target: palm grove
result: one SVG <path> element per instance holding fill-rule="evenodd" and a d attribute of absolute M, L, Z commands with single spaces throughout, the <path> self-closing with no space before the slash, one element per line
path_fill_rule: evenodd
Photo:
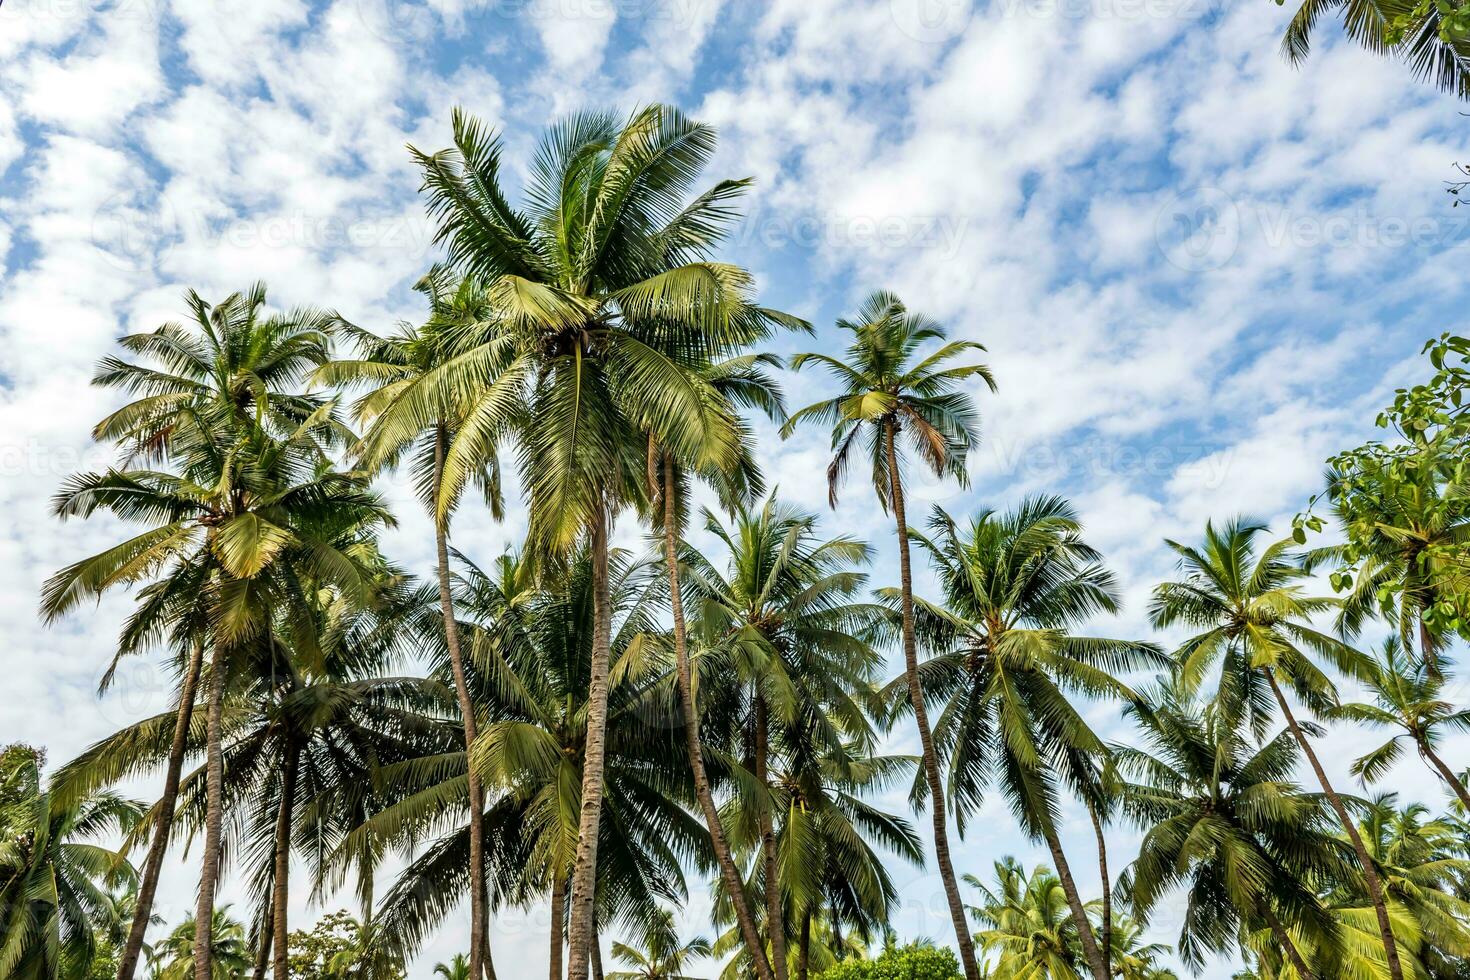
<path fill-rule="evenodd" d="M 881 291 L 837 324 L 846 348 L 781 360 L 766 349 L 777 334 L 807 335 L 809 323 L 760 304 L 747 271 L 716 258 L 746 180 L 699 184 L 714 132 L 658 105 L 631 115 L 578 114 L 545 134 L 518 204 L 504 187 L 500 138 L 457 112 L 449 150 L 414 154 L 445 259 L 420 280 L 425 319 L 381 335 L 321 309 L 271 310 L 262 285 L 212 303 L 190 292 L 181 321 L 123 338 L 94 379 L 124 397 L 93 434 L 118 450 L 115 467 L 69 478 L 54 501 L 61 519 L 105 517 L 116 541 L 47 581 L 41 612 L 51 622 L 116 589 L 133 597 L 103 681 L 129 656 L 162 657 L 178 682 L 173 709 L 120 730 L 43 778 L 40 754 L 21 745 L 0 756 L 0 978 L 313 976 L 402 977 L 405 960 L 452 917 L 468 916 L 469 947 L 439 971 L 449 980 L 497 977 L 489 924 L 503 909 L 544 907 L 551 978 L 686 976 L 702 958 L 731 978 L 854 977 L 885 959 L 963 977 L 1166 978 L 1169 950 L 1142 938 L 1161 908 L 1184 903 L 1176 954 L 1192 969 L 1218 954 L 1241 956 L 1257 978 L 1470 976 L 1470 797 L 1443 737 L 1470 727 L 1470 713 L 1449 701 L 1453 640 L 1467 634 L 1466 341 L 1448 335 L 1428 347 L 1432 378 L 1402 393 L 1380 421 L 1395 435 L 1335 457 L 1327 485 L 1283 541 L 1247 518 L 1215 522 L 1177 551 L 1179 576 L 1155 589 L 1149 615 L 1168 643 L 1094 634 L 1119 605 L 1119 587 L 1065 499 L 1036 495 L 1006 511 L 908 514 L 904 482 L 917 470 L 964 482 L 982 396 L 996 388 L 980 349 Z M 767 492 L 750 415 L 831 431 L 830 503 L 856 469 L 892 522 L 899 581 L 869 581 L 870 546 Z M 1354 766 L 1366 786 L 1415 753 L 1443 783 L 1450 806 L 1440 815 L 1386 793 L 1363 799 L 1330 782 L 1317 743 L 1331 723 L 1381 728 L 1389 740 Z M 895 947 L 888 925 L 899 900 L 888 867 L 933 858 L 954 951 Z M 1030 871 L 1008 858 L 986 880 L 957 871 L 949 848 L 997 800 L 1051 860 Z M 432 521 L 436 574 L 419 582 L 378 547 L 393 518 L 375 482 L 406 477 Z M 507 507 L 505 487 L 519 487 L 528 527 L 519 550 L 483 561 L 450 545 L 461 506 Z M 195 914 L 180 924 L 156 923 L 155 894 L 167 851 L 187 840 L 200 870 Z M 292 887 L 324 900 L 350 889 L 358 911 L 304 934 L 287 917 Z M 777 380 L 782 369 L 825 372 L 831 396 L 789 414 Z M 681 938 L 670 913 L 712 880 L 715 934 Z M 1085 718 L 1098 701 L 1125 710 L 1132 736 L 1110 745 Z M 162 774 L 161 795 L 141 804 L 116 793 L 119 781 Z M 1137 855 L 1108 854 L 1105 831 L 1116 825 L 1142 834 Z M 618 521 L 647 531 L 646 553 L 611 546 Z M 215 901 L 226 872 L 247 883 L 248 908 Z M 904 791 L 927 828 L 873 800 Z M 888 734 L 918 738 L 917 758 L 883 753 Z M 933 568 L 936 594 L 914 592 L 913 560 Z M 703 553 L 685 540 L 694 525 L 716 546 Z M 1368 631 L 1391 635 L 1376 653 L 1359 648 Z"/>

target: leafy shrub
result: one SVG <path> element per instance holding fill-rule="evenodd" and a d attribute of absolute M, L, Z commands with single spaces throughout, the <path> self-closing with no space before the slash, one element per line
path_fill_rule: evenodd
<path fill-rule="evenodd" d="M 817 980 L 959 980 L 963 975 L 954 952 L 948 948 L 915 943 L 901 947 L 890 947 L 874 960 L 846 961 L 820 974 Z"/>

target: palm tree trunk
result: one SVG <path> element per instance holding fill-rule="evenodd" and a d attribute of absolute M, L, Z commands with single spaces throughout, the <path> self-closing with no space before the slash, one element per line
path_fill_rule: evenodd
<path fill-rule="evenodd" d="M 1426 738 L 1420 737 L 1418 741 L 1420 751 L 1438 773 L 1450 786 L 1466 810 L 1470 815 L 1470 794 L 1463 783 L 1432 748 Z"/>
<path fill-rule="evenodd" d="M 891 418 L 884 423 L 885 449 L 890 480 L 890 496 L 897 529 L 901 583 L 902 637 L 906 679 L 920 739 L 922 760 L 930 798 L 937 867 L 943 884 L 962 964 L 967 980 L 979 980 L 980 975 L 948 846 L 946 807 L 938 763 L 933 744 L 922 691 L 919 682 L 914 619 L 911 569 L 904 500 L 895 447 L 895 422 Z"/>
<path fill-rule="evenodd" d="M 299 753 L 299 744 L 292 738 L 288 749 L 281 780 L 281 796 L 275 829 L 273 895 L 272 901 L 273 919 L 272 935 L 289 937 L 288 918 L 290 853 L 291 849 L 291 827 Z M 288 970 L 287 942 L 274 943 L 273 970 L 275 980 L 290 980 Z"/>
<path fill-rule="evenodd" d="M 228 667 L 226 652 L 222 644 L 216 641 L 210 669 L 206 738 L 206 811 L 202 866 L 195 911 L 194 968 L 195 980 L 212 980 L 212 930 L 215 893 L 218 881 L 221 849 L 223 764 L 221 742 L 222 704 Z"/>
<path fill-rule="evenodd" d="M 551 895 L 550 920 L 550 931 L 549 980 L 562 980 L 563 974 L 563 936 L 565 897 L 565 879 L 559 871 L 554 871 Z"/>
<path fill-rule="evenodd" d="M 687 634 L 678 569 L 677 514 L 676 483 L 672 458 L 665 456 L 663 467 L 663 529 L 665 558 L 669 579 L 678 690 L 687 750 L 693 775 L 695 792 L 710 835 L 724 889 L 731 901 L 744 944 L 759 980 L 773 980 L 773 974 L 750 907 L 739 871 L 734 861 L 712 793 L 704 762 L 688 651 Z"/>
<path fill-rule="evenodd" d="M 594 914 L 593 932 L 591 948 L 591 971 L 593 980 L 604 980 L 604 970 L 600 945 L 600 931 Z"/>
<path fill-rule="evenodd" d="M 758 801 L 758 822 L 763 858 L 767 920 L 767 933 L 770 941 L 772 966 L 777 980 L 787 980 L 788 974 L 787 954 L 775 836 L 769 798 Z M 763 697 L 755 694 L 754 777 L 763 790 L 769 791 L 768 762 L 769 719 L 767 707 Z"/>
<path fill-rule="evenodd" d="M 259 930 L 259 940 L 252 974 L 253 980 L 266 980 L 271 960 L 271 954 L 273 946 L 273 909 L 268 903 L 262 915 Z"/>
<path fill-rule="evenodd" d="M 1386 960 L 1392 980 L 1403 980 L 1404 976 L 1391 926 L 1381 882 L 1358 829 L 1329 780 L 1315 752 L 1299 726 L 1272 671 L 1264 670 L 1265 674 L 1278 704 L 1295 739 L 1301 747 L 1351 842 L 1361 866 L 1374 908 L 1385 951 Z"/>
<path fill-rule="evenodd" d="M 594 630 L 590 671 L 578 841 L 572 877 L 568 939 L 568 980 L 587 980 L 592 930 L 600 821 L 604 784 L 611 622 L 608 566 L 610 513 L 608 502 L 600 501 L 595 507 L 591 530 Z"/>
<path fill-rule="evenodd" d="M 1050 819 L 1045 819 L 1043 833 L 1054 863 L 1055 870 L 1063 887 L 1082 949 L 1083 957 L 1096 980 L 1109 980 L 1109 975 L 1092 929 L 1058 836 Z"/>
<path fill-rule="evenodd" d="M 451 590 L 447 538 L 447 517 L 440 519 L 435 508 L 435 531 L 439 600 L 458 705 L 462 718 L 467 755 L 467 781 L 470 817 L 469 832 L 469 880 L 471 923 L 469 965 L 471 978 L 479 978 L 483 970 L 483 951 L 488 930 L 488 921 L 485 897 L 483 822 L 483 789 L 478 775 L 468 760 L 477 732 L 474 708 L 469 692 Z M 434 488 L 440 488 L 448 441 L 448 430 L 442 422 L 435 429 Z"/>
<path fill-rule="evenodd" d="M 1419 617 L 1419 636 L 1422 658 L 1429 673 L 1434 677 L 1439 678 L 1443 676 L 1437 655 L 1437 646 L 1421 610 Z"/>
<path fill-rule="evenodd" d="M 1303 960 L 1298 949 L 1283 926 L 1275 912 L 1268 905 L 1265 909 L 1266 918 L 1273 934 L 1299 975 L 1299 980 L 1315 980 L 1315 977 Z"/>
<path fill-rule="evenodd" d="M 808 980 L 809 976 L 810 949 L 812 918 L 810 908 L 803 913 L 802 919 L 798 960 L 798 980 Z"/>
<path fill-rule="evenodd" d="M 174 818 L 183 761 L 186 751 L 198 681 L 202 671 L 204 644 L 201 638 L 195 640 L 183 678 L 163 793 L 156 807 L 157 815 L 152 839 L 144 865 L 132 920 L 119 963 L 118 980 L 132 980 L 134 975 L 152 913 L 152 908 Z"/>
<path fill-rule="evenodd" d="M 1101 910 L 1101 933 L 1100 937 L 1102 961 L 1106 977 L 1112 977 L 1111 965 L 1113 918 L 1112 914 L 1111 881 L 1108 864 L 1106 841 L 1100 814 L 1096 806 L 1089 802 L 1088 807 L 1096 838 L 1102 887 Z"/>

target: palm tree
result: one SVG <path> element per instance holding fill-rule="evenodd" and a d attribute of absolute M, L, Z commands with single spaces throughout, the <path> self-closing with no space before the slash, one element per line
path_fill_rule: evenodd
<path fill-rule="evenodd" d="M 245 927 L 229 914 L 229 905 L 213 910 L 211 927 L 207 932 L 210 937 L 211 980 L 239 980 L 251 965 Z M 154 958 L 159 965 L 157 976 L 160 980 L 186 980 L 197 975 L 197 938 L 196 919 L 188 917 L 154 948 Z"/>
<path fill-rule="evenodd" d="M 1282 52 L 1293 65 L 1299 65 L 1308 56 L 1316 23 L 1326 14 L 1340 11 L 1348 37 L 1372 52 L 1401 56 L 1417 79 L 1430 81 L 1440 90 L 1454 93 L 1461 98 L 1470 98 L 1470 42 L 1466 36 L 1461 8 L 1446 4 L 1400 2 L 1396 0 L 1302 0 L 1282 39 Z"/>
<path fill-rule="evenodd" d="M 588 743 L 571 902 L 569 980 L 586 980 L 591 949 L 595 875 L 604 784 L 611 609 L 607 600 L 608 537 L 618 508 L 646 498 L 648 438 L 683 459 L 728 468 L 736 459 L 740 429 L 699 371 L 752 336 L 752 318 L 775 319 L 748 303 L 749 276 L 738 267 L 705 261 L 679 261 L 707 232 L 741 182 L 726 181 L 688 202 L 685 195 L 714 148 L 714 133 L 666 106 L 650 106 L 622 122 L 609 113 L 583 113 L 552 127 L 533 161 L 524 209 L 514 208 L 502 188 L 500 140 L 463 112 L 454 113 L 454 148 L 433 154 L 415 153 L 451 268 L 484 284 L 491 317 L 462 338 L 444 364 L 403 388 L 364 441 L 364 461 L 377 466 L 444 416 L 466 420 L 447 445 L 436 511 L 445 515 L 466 481 L 509 435 L 517 438 L 522 483 L 530 497 L 532 547 L 564 555 L 580 537 L 588 539 L 595 572 L 597 623 L 590 685 Z"/>
<path fill-rule="evenodd" d="M 471 976 L 468 958 L 461 953 L 455 955 L 449 963 L 439 962 L 434 965 L 433 975 L 444 980 L 470 980 Z"/>
<path fill-rule="evenodd" d="M 1267 531 L 1264 525 L 1237 518 L 1219 529 L 1207 523 L 1203 549 L 1168 541 L 1186 578 L 1157 586 L 1150 608 L 1150 619 L 1157 628 L 1180 626 L 1202 630 L 1183 642 L 1176 654 L 1183 683 L 1194 689 L 1215 660 L 1224 665 L 1218 699 L 1227 720 L 1238 721 L 1248 716 L 1257 732 L 1268 722 L 1273 698 L 1353 845 L 1371 899 L 1391 980 L 1404 979 L 1380 877 L 1356 826 L 1327 775 L 1281 689 L 1283 680 L 1309 708 L 1330 707 L 1337 700 L 1332 682 L 1312 661 L 1307 651 L 1321 655 L 1340 670 L 1362 677 L 1362 655 L 1308 625 L 1312 616 L 1332 610 L 1338 604 L 1333 599 L 1304 596 L 1302 582 L 1307 574 L 1291 552 L 1289 538 L 1258 550 L 1254 539 Z"/>
<path fill-rule="evenodd" d="M 1430 670 L 1427 664 L 1416 667 L 1407 662 L 1398 637 L 1390 637 L 1384 644 L 1380 653 L 1365 664 L 1366 684 L 1373 696 L 1373 703 L 1350 703 L 1334 706 L 1323 712 L 1325 718 L 1348 721 L 1375 727 L 1397 728 L 1402 730 L 1381 746 L 1356 761 L 1352 771 L 1366 782 L 1375 782 L 1399 760 L 1406 740 L 1445 782 L 1464 806 L 1470 810 L 1470 791 L 1435 750 L 1443 728 L 1470 729 L 1470 710 L 1458 710 L 1442 698 L 1443 678 Z"/>
<path fill-rule="evenodd" d="M 333 360 L 316 371 L 316 378 L 323 383 L 348 386 L 366 384 L 373 387 L 356 405 L 357 420 L 370 424 L 392 405 L 396 397 L 450 360 L 449 347 L 457 335 L 491 315 L 484 291 L 474 279 L 468 277 L 455 282 L 445 271 L 436 267 L 415 286 L 430 302 L 430 320 L 420 329 L 404 323 L 396 334 L 384 339 L 343 321 L 337 329 L 357 347 L 358 358 Z M 452 676 L 467 750 L 478 736 L 478 725 L 470 695 L 451 591 L 448 542 L 450 515 L 459 498 L 457 492 L 440 507 L 446 456 L 453 437 L 468 421 L 446 407 L 415 439 L 400 449 L 411 455 L 417 486 L 434 519 L 438 597 Z M 485 877 L 485 850 L 482 820 L 469 820 L 470 975 L 478 980 L 485 969 L 482 950 L 488 948 L 489 923 Z M 498 461 L 491 446 L 471 478 L 480 485 L 494 515 L 500 517 L 502 509 Z M 484 812 L 483 788 L 478 773 L 471 769 L 466 775 L 471 813 Z"/>
<path fill-rule="evenodd" d="M 837 326 L 854 334 L 845 360 L 821 353 L 800 354 L 792 360 L 793 371 L 814 363 L 826 367 L 843 389 L 839 396 L 808 406 L 792 416 L 781 430 L 784 439 L 804 420 L 832 424 L 834 457 L 828 469 L 829 501 L 832 506 L 859 437 L 870 459 L 873 484 L 880 503 L 895 518 L 900 562 L 903 649 L 911 701 L 920 738 L 924 773 L 928 785 L 936 858 L 967 980 L 978 980 L 979 973 L 950 856 L 942 782 L 918 679 L 918 661 L 914 632 L 912 582 L 901 470 L 907 454 L 899 445 L 904 435 L 921 461 L 937 475 L 947 474 L 965 484 L 967 452 L 977 438 L 978 418 L 969 395 L 960 389 L 964 382 L 979 377 L 994 391 L 994 382 L 986 365 L 947 366 L 955 357 L 984 349 L 970 341 L 950 341 L 920 359 L 917 355 L 924 344 L 946 338 L 942 326 L 909 310 L 891 293 L 875 292 L 862 304 L 855 320 L 840 319 Z"/>
<path fill-rule="evenodd" d="M 92 383 L 128 393 L 134 399 L 96 424 L 93 438 L 122 446 L 126 462 L 183 460 L 197 462 L 202 448 L 221 440 L 222 434 L 260 426 L 281 438 L 310 423 L 315 438 L 331 444 L 343 436 L 324 399 L 298 391 L 305 374 L 328 357 L 330 315 L 310 307 L 266 316 L 266 287 L 259 283 L 212 306 L 191 290 L 185 294 L 190 324 L 166 323 L 155 330 L 121 337 L 119 345 L 138 362 L 111 355 L 101 360 Z M 181 562 L 172 575 L 159 579 L 139 594 L 139 609 L 123 632 L 117 658 L 137 653 L 165 623 L 172 624 L 176 645 L 185 652 L 172 743 L 158 818 L 144 865 L 132 922 L 119 959 L 118 980 L 132 980 L 148 923 L 169 835 L 184 750 L 203 662 L 203 613 L 197 601 L 204 590 L 199 568 Z M 147 550 L 125 549 L 125 559 L 149 567 Z"/>
<path fill-rule="evenodd" d="M 26 746 L 12 746 L 0 752 L 0 977 L 56 980 L 70 964 L 86 970 L 102 937 L 112 926 L 109 888 L 136 882 L 136 872 L 121 853 L 104 845 L 111 836 L 131 830 L 141 815 L 141 806 L 112 793 L 87 794 L 79 799 L 63 798 L 48 792 L 41 784 L 39 752 Z"/>
<path fill-rule="evenodd" d="M 731 527 L 706 510 L 705 529 L 724 545 L 728 555 L 724 571 L 706 556 L 690 551 L 684 560 L 697 619 L 695 630 L 703 644 L 701 689 L 714 689 L 707 699 L 737 740 L 750 748 L 747 760 L 756 793 L 736 795 L 755 827 L 761 859 L 767 931 L 775 974 L 784 979 L 788 970 L 782 888 L 779 876 L 771 768 L 773 764 L 773 740 L 783 732 L 812 734 L 816 753 L 826 748 L 843 757 L 842 735 L 870 736 L 863 710 L 853 694 L 869 687 L 879 658 L 863 637 L 884 619 L 884 608 L 854 599 L 867 582 L 859 567 L 870 559 L 866 544 L 846 536 L 821 541 L 815 535 L 816 517 L 779 504 L 772 497 L 758 511 L 733 502 Z"/>
<path fill-rule="evenodd" d="M 45 583 L 42 610 L 49 621 L 61 617 L 84 598 L 155 575 L 170 591 L 190 586 L 198 592 L 190 609 L 203 609 L 203 641 L 214 645 L 209 672 L 206 748 L 207 796 L 203 864 L 195 919 L 206 924 L 197 930 L 196 980 L 209 980 L 209 929 L 220 864 L 223 769 L 221 745 L 223 698 L 238 652 L 268 633 L 274 617 L 305 608 L 308 598 L 300 587 L 305 577 L 359 605 L 367 600 L 372 578 L 358 550 L 363 534 L 392 520 L 360 478 L 323 469 L 322 448 L 316 437 L 322 423 L 316 415 L 284 440 L 271 439 L 264 431 L 204 433 L 190 443 L 180 474 L 157 470 L 114 470 L 70 478 L 56 498 L 56 514 L 87 517 L 102 509 L 119 518 L 154 525 L 144 533 L 63 569 Z"/>
<path fill-rule="evenodd" d="M 654 524 L 662 531 L 663 559 L 668 580 L 677 691 L 696 794 L 709 830 L 724 889 L 729 896 L 748 953 L 761 952 L 754 920 L 714 797 L 707 771 L 691 664 L 679 558 L 690 476 L 699 475 L 711 481 L 733 508 L 744 508 L 743 496 L 758 493 L 763 485 L 753 459 L 749 439 L 743 439 L 735 471 L 690 469 L 649 437 L 649 466 L 657 475 Z M 777 386 L 762 369 L 781 363 L 773 355 L 744 355 L 707 366 L 703 373 L 716 392 L 734 402 L 761 409 L 774 419 L 784 418 L 784 406 Z M 771 966 L 777 980 L 786 980 L 788 969 L 783 938 L 773 944 Z M 775 891 L 767 891 L 768 903 L 777 899 Z M 768 921 L 777 921 L 768 905 Z"/>
<path fill-rule="evenodd" d="M 935 752 L 949 764 L 948 793 L 961 834 L 992 784 L 998 784 L 1027 833 L 1046 844 L 1068 903 L 1086 967 L 1099 980 L 1109 975 L 1058 834 L 1059 783 L 1088 798 L 1094 798 L 1097 762 L 1108 750 L 1068 699 L 1069 694 L 1133 701 L 1136 696 L 1110 672 L 1165 663 L 1162 653 L 1148 643 L 1071 635 L 1070 630 L 1095 615 L 1118 611 L 1117 586 L 1097 552 L 1085 543 L 1075 511 L 1062 498 L 1047 496 L 1024 499 L 1013 513 L 983 512 L 962 529 L 945 511 L 935 508 L 928 537 L 910 532 L 932 559 L 944 597 L 943 606 L 920 601 L 914 617 L 920 634 L 938 655 L 926 663 L 920 675 L 925 698 L 945 706 L 934 727 Z"/>
<path fill-rule="evenodd" d="M 608 980 L 695 980 L 684 972 L 690 962 L 712 956 L 710 941 L 703 937 L 696 937 L 686 942 L 680 942 L 671 911 L 660 909 L 647 919 L 644 929 L 641 950 L 617 941 L 610 947 L 614 958 L 632 968 L 626 971 L 616 971 L 608 975 Z"/>
<path fill-rule="evenodd" d="M 1155 705 L 1133 711 L 1145 736 L 1143 747 L 1113 746 L 1120 779 L 1123 812 L 1145 831 L 1139 854 L 1122 879 L 1134 914 L 1144 925 L 1159 902 L 1177 886 L 1188 889 L 1178 949 L 1185 963 L 1198 971 L 1209 953 L 1223 953 L 1245 932 L 1268 928 L 1272 943 L 1295 968 L 1300 980 L 1316 976 L 1306 963 L 1312 947 L 1332 945 L 1336 929 L 1314 891 L 1315 884 L 1343 873 L 1333 837 L 1323 825 L 1323 797 L 1301 792 L 1290 780 L 1299 758 L 1296 742 L 1288 731 L 1254 747 L 1210 705 L 1201 712 L 1188 706 L 1176 693 L 1165 692 Z M 1304 952 L 1297 947 L 1303 935 L 1313 944 Z"/>
<path fill-rule="evenodd" d="M 1069 900 L 1057 876 L 1049 868 L 1039 867 L 1028 875 L 1015 859 L 1008 856 L 994 864 L 995 889 L 990 888 L 973 875 L 965 875 L 966 883 L 980 891 L 983 903 L 968 909 L 981 929 L 976 935 L 984 952 L 999 954 L 995 966 L 998 976 L 1034 978 L 1038 980 L 1079 980 L 1080 951 L 1074 919 L 1069 910 Z"/>
<path fill-rule="evenodd" d="M 1173 970 L 1160 965 L 1159 961 L 1171 953 L 1171 947 L 1157 943 L 1146 943 L 1143 938 L 1143 927 L 1128 915 L 1118 915 L 1109 933 L 1112 944 L 1110 962 L 1115 970 L 1112 975 L 1124 980 L 1181 980 Z"/>

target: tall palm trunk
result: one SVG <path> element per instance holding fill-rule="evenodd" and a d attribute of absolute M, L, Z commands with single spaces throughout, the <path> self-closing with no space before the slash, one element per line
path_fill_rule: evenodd
<path fill-rule="evenodd" d="M 211 662 L 207 711 L 206 746 L 206 810 L 202 865 L 195 912 L 194 969 L 195 980 L 212 980 L 212 927 L 215 894 L 218 882 L 221 850 L 223 765 L 221 744 L 222 704 L 228 667 L 226 649 L 217 639 Z"/>
<path fill-rule="evenodd" d="M 299 745 L 293 737 L 289 745 L 281 780 L 281 793 L 275 830 L 272 910 L 273 936 L 289 937 L 288 916 L 290 856 L 291 848 L 291 822 L 299 757 Z M 274 943 L 273 960 L 274 980 L 289 980 L 287 942 Z"/>
<path fill-rule="evenodd" d="M 1426 737 L 1421 736 L 1417 739 L 1420 752 L 1441 777 L 1452 789 L 1466 810 L 1470 815 L 1470 794 L 1467 790 L 1465 785 L 1454 773 L 1434 750 Z"/>
<path fill-rule="evenodd" d="M 549 937 L 550 941 L 549 964 L 549 980 L 562 980 L 564 975 L 563 968 L 564 913 L 565 903 L 565 878 L 559 870 L 554 871 L 551 894 Z"/>
<path fill-rule="evenodd" d="M 812 915 L 809 908 L 803 912 L 799 942 L 798 963 L 798 980 L 808 980 L 809 976 L 810 949 L 812 920 Z"/>
<path fill-rule="evenodd" d="M 1084 959 L 1096 980 L 1109 980 L 1107 967 L 1099 949 L 1083 903 L 1071 873 L 1070 867 L 1052 821 L 1048 818 L 1043 818 L 1043 834 L 1054 863 L 1055 869 L 1067 899 L 1074 925 L 1077 931 Z"/>
<path fill-rule="evenodd" d="M 271 953 L 273 946 L 273 909 L 268 903 L 262 914 L 259 930 L 258 946 L 256 953 L 252 975 L 253 980 L 266 980 L 271 960 Z"/>
<path fill-rule="evenodd" d="M 609 526 L 611 519 L 608 502 L 600 501 L 596 506 L 591 529 L 594 629 L 591 657 L 578 841 L 572 877 L 568 939 L 568 980 L 587 980 L 592 929 L 600 820 L 604 788 L 611 622 L 608 564 L 609 560 Z"/>
<path fill-rule="evenodd" d="M 132 920 L 119 963 L 118 980 L 132 980 L 141 952 L 173 823 L 183 762 L 186 751 L 198 683 L 202 670 L 204 646 L 202 639 L 195 639 L 183 678 L 163 793 L 156 807 L 157 814 L 151 843 L 144 864 Z"/>
<path fill-rule="evenodd" d="M 600 931 L 594 914 L 593 933 L 591 947 L 591 971 L 593 980 L 604 980 L 604 968 L 600 945 Z"/>
<path fill-rule="evenodd" d="M 678 690 L 687 750 L 693 775 L 695 792 L 711 838 L 724 889 L 731 901 L 742 938 L 759 980 L 773 980 L 773 974 L 750 907 L 739 871 L 734 861 L 712 793 L 704 762 L 688 650 L 687 633 L 678 568 L 677 516 L 676 483 L 673 460 L 665 455 L 663 466 L 662 490 L 664 510 L 663 530 L 666 565 L 668 569 Z"/>
<path fill-rule="evenodd" d="M 1285 952 L 1287 957 L 1299 975 L 1299 980 L 1315 980 L 1315 977 L 1303 960 L 1298 949 L 1276 914 L 1268 905 L 1265 909 L 1265 914 L 1272 933 L 1276 940 Z"/>
<path fill-rule="evenodd" d="M 1403 973 L 1380 879 L 1358 829 L 1329 780 L 1314 750 L 1302 731 L 1272 671 L 1264 671 L 1276 700 L 1295 739 L 1303 751 L 1351 842 L 1362 869 L 1374 908 L 1381 937 L 1384 945 L 1386 960 L 1392 980 L 1403 980 Z"/>
<path fill-rule="evenodd" d="M 497 980 L 497 976 L 493 962 L 491 946 L 487 935 L 482 945 L 483 949 L 484 975 L 485 980 Z"/>
<path fill-rule="evenodd" d="M 759 692 L 755 696 L 754 743 L 754 778 L 763 791 L 763 797 L 757 801 L 758 825 L 762 849 L 767 917 L 767 932 L 770 944 L 772 965 L 777 980 L 788 980 L 787 952 L 774 827 L 769 799 L 765 795 L 769 790 L 768 762 L 769 740 L 769 721 L 767 704 Z"/>
<path fill-rule="evenodd" d="M 1429 673 L 1435 678 L 1439 678 L 1443 676 L 1437 653 L 1437 645 L 1421 610 L 1419 614 L 1419 637 L 1422 657 Z"/>
<path fill-rule="evenodd" d="M 1111 977 L 1112 932 L 1113 928 L 1112 901 L 1111 895 L 1112 887 L 1108 864 L 1106 841 L 1101 816 L 1097 806 L 1089 801 L 1088 809 L 1095 833 L 1102 887 L 1101 908 L 1101 931 L 1100 938 L 1102 959 L 1105 975 Z"/>
<path fill-rule="evenodd" d="M 907 684 L 919 734 L 923 766 L 929 792 L 937 867 L 943 884 L 962 964 L 967 980 L 979 980 L 980 976 L 951 858 L 947 836 L 946 806 L 940 773 L 919 680 L 915 635 L 911 569 L 904 500 L 895 447 L 895 421 L 891 417 L 884 422 L 885 449 L 890 481 L 890 495 L 897 531 L 900 562 L 902 626 L 902 640 Z"/>
<path fill-rule="evenodd" d="M 474 707 L 470 697 L 451 590 L 447 540 L 447 517 L 440 519 L 436 507 L 435 531 L 439 598 L 450 662 L 459 709 L 462 717 L 467 756 L 467 782 L 470 814 L 469 835 L 469 883 L 471 914 L 470 952 L 469 957 L 470 977 L 478 979 L 483 971 L 483 951 L 487 941 L 488 925 L 485 884 L 483 826 L 483 789 L 478 774 L 468 762 L 477 734 Z M 441 484 L 448 441 L 448 428 L 441 422 L 435 429 L 434 486 L 437 491 Z"/>

